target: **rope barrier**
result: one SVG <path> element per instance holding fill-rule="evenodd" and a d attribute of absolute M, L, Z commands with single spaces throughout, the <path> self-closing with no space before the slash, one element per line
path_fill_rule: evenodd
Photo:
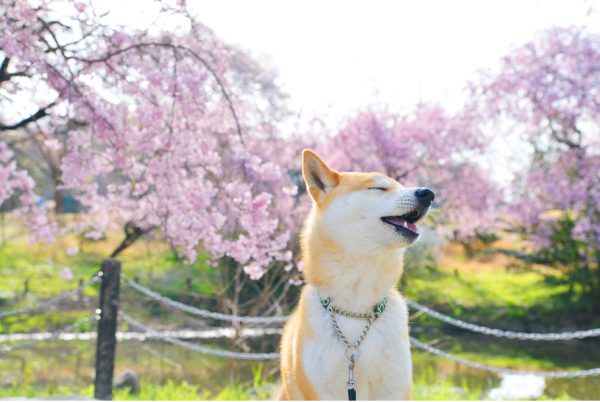
<path fill-rule="evenodd" d="M 410 300 L 406 300 L 409 306 L 430 316 L 452 325 L 483 334 L 514 339 L 539 340 L 562 340 L 581 339 L 589 337 L 600 336 L 600 329 L 557 333 L 531 333 L 494 329 L 470 323 L 450 317 Z M 570 378 L 600 375 L 600 368 L 572 371 L 532 371 L 508 369 L 475 362 L 450 354 L 411 337 L 410 340 L 412 345 L 427 352 L 473 368 L 479 369 L 499 374 L 527 374 L 553 378 Z M 289 316 L 259 317 L 242 317 L 201 310 L 161 295 L 133 281 L 126 279 L 129 286 L 145 295 L 177 309 L 207 318 L 250 323 L 284 323 Z M 238 359 L 268 360 L 280 358 L 278 353 L 246 353 L 217 350 L 185 342 L 159 333 L 123 314 L 125 321 L 170 343 L 190 350 L 214 356 Z"/>
<path fill-rule="evenodd" d="M 178 330 L 168 330 L 160 331 L 163 335 L 167 335 L 179 339 L 214 339 L 227 338 L 231 339 L 238 338 L 254 338 L 272 335 L 281 335 L 282 331 L 280 328 L 243 328 L 236 332 L 235 328 L 227 327 L 210 327 L 210 328 L 199 330 L 186 329 Z M 19 341 L 30 341 L 28 340 L 42 341 L 51 339 L 68 342 L 77 341 L 86 341 L 95 340 L 97 336 L 97 332 L 63 332 L 56 336 L 50 332 L 24 333 L 0 334 L 0 343 L 5 343 Z M 118 341 L 138 340 L 143 342 L 153 337 L 143 332 L 125 331 L 117 331 L 116 336 Z"/>
<path fill-rule="evenodd" d="M 35 345 L 43 341 L 58 339 L 62 335 L 80 327 L 86 323 L 90 322 L 95 320 L 95 314 L 92 314 L 91 316 L 83 320 L 78 321 L 59 330 L 33 340 L 32 341 L 20 343 L 16 345 L 8 345 L 0 346 L 0 353 L 6 353 L 11 352 L 17 350 L 30 348 Z"/>
<path fill-rule="evenodd" d="M 491 328 L 470 323 L 445 315 L 411 300 L 406 299 L 407 304 L 411 307 L 427 315 L 451 325 L 471 331 L 487 335 L 512 339 L 546 341 L 569 340 L 600 336 L 600 328 L 580 331 L 553 333 L 531 333 L 497 329 Z"/>
<path fill-rule="evenodd" d="M 75 294 L 81 291 L 99 280 L 100 276 L 98 273 L 94 277 L 76 288 L 69 290 L 63 292 L 56 296 L 32 306 L 22 308 L 9 311 L 4 311 L 0 312 L 0 320 L 16 315 L 25 314 L 33 312 L 47 307 L 74 295 Z"/>
<path fill-rule="evenodd" d="M 286 322 L 289 316 L 280 316 L 262 317 L 258 316 L 254 317 L 232 315 L 208 311 L 196 308 L 169 298 L 160 294 L 129 279 L 124 277 L 127 285 L 141 293 L 158 301 L 164 304 L 185 312 L 205 318 L 213 319 L 231 322 L 258 324 L 274 324 Z"/>
<path fill-rule="evenodd" d="M 550 378 L 571 378 L 591 376 L 600 375 L 600 368 L 594 368 L 585 370 L 569 371 L 532 371 L 508 369 L 475 362 L 456 356 L 431 346 L 418 340 L 414 337 L 410 337 L 411 344 L 422 350 L 430 353 L 476 369 L 484 370 L 498 374 L 508 374 L 533 375 Z"/>
<path fill-rule="evenodd" d="M 427 315 L 446 323 L 460 328 L 487 335 L 512 339 L 533 340 L 551 340 L 549 341 L 579 339 L 600 336 L 600 328 L 580 331 L 553 333 L 532 333 L 495 329 L 463 321 L 446 315 L 408 299 L 406 301 L 409 306 Z M 128 323 L 144 331 L 145 338 L 156 338 L 191 351 L 217 357 L 246 360 L 272 360 L 280 358 L 279 353 L 254 353 L 238 352 L 216 349 L 184 341 L 173 336 L 168 332 L 159 332 L 134 319 L 125 313 L 119 315 Z M 412 336 L 410 340 L 412 345 L 424 351 L 476 369 L 480 369 L 498 374 L 527 374 L 541 376 L 549 378 L 570 378 L 600 375 L 600 368 L 571 371 L 532 371 L 508 369 L 476 362 L 453 355 L 422 342 Z M 206 318 L 232 322 L 259 324 L 273 324 L 286 322 L 289 316 L 253 317 L 232 315 L 202 310 L 174 300 L 162 295 L 127 278 L 124 278 L 128 286 L 145 295 L 164 304 L 182 311 Z M 67 298 L 98 281 L 100 277 L 98 273 L 90 280 L 74 289 L 66 291 L 54 297 L 36 305 L 4 312 L 0 312 L 0 319 L 20 314 L 30 313 L 49 306 Z M 82 321 L 77 322 L 52 333 L 46 333 L 41 337 L 32 341 L 10 346 L 0 346 L 0 354 L 31 347 L 41 341 L 56 339 L 92 320 L 93 316 Z M 262 334 L 252 334 L 258 337 Z M 270 334 L 267 330 L 264 334 Z"/>
<path fill-rule="evenodd" d="M 499 374 L 524 374 L 535 375 L 550 378 L 573 378 L 600 375 L 600 368 L 572 371 L 532 371 L 508 369 L 476 362 L 453 355 L 422 342 L 412 336 L 410 340 L 412 345 L 428 353 L 451 360 L 469 367 Z M 211 356 L 234 359 L 247 360 L 274 360 L 280 357 L 279 353 L 249 353 L 215 349 L 180 340 L 166 333 L 157 331 L 134 319 L 125 313 L 119 315 L 128 323 L 144 331 L 148 338 L 155 338 L 185 349 Z M 497 330 L 468 323 L 444 315 L 407 299 L 410 306 L 433 317 L 457 326 L 490 335 L 521 339 L 549 340 L 566 339 L 580 339 L 586 337 L 595 336 L 596 330 L 578 331 L 571 333 L 558 333 L 536 334 Z M 128 279 L 128 284 L 135 289 L 151 297 L 188 312 L 196 313 L 201 312 L 202 317 L 254 323 L 263 322 L 283 322 L 288 318 L 284 316 L 272 317 L 240 317 L 200 310 L 160 295 Z M 95 315 L 70 325 L 32 341 L 10 346 L 0 346 L 0 353 L 7 353 L 17 350 L 29 348 L 42 341 L 57 339 L 66 333 L 71 331 L 94 319 Z M 76 289 L 68 291 L 37 305 L 5 313 L 2 318 L 13 315 L 35 310 L 56 302 L 90 285 L 99 279 L 97 275 L 89 281 Z"/>
<path fill-rule="evenodd" d="M 533 375 L 549 378 L 573 378 L 600 375 L 600 368 L 594 368 L 585 370 L 567 371 L 534 371 L 507 369 L 475 362 L 456 356 L 426 344 L 413 337 L 410 337 L 411 344 L 416 347 L 427 352 L 473 368 L 479 369 L 499 374 L 510 374 Z M 155 337 L 182 348 L 208 355 L 233 359 L 254 360 L 274 360 L 280 358 L 279 353 L 251 353 L 235 352 L 213 349 L 203 346 L 189 343 L 160 333 L 132 318 L 122 312 L 121 317 L 130 324 L 135 326 Z"/>
<path fill-rule="evenodd" d="M 581 339 L 600 336 L 600 328 L 585 330 L 568 332 L 550 333 L 535 333 L 521 332 L 491 328 L 467 322 L 445 315 L 411 300 L 405 299 L 409 306 L 423 313 L 446 323 L 460 328 L 487 335 L 512 339 L 543 341 L 551 341 Z M 169 306 L 201 317 L 233 322 L 261 324 L 267 324 L 284 323 L 290 316 L 253 317 L 230 315 L 199 309 L 174 300 L 160 294 L 129 279 L 126 279 L 129 286 L 141 293 L 149 297 Z"/>
<path fill-rule="evenodd" d="M 128 323 L 142 330 L 151 336 L 188 350 L 193 351 L 207 355 L 232 359 L 247 360 L 273 360 L 279 358 L 279 353 L 257 353 L 235 352 L 217 349 L 213 349 L 202 345 L 193 344 L 161 333 L 143 324 L 124 313 L 119 315 Z"/>

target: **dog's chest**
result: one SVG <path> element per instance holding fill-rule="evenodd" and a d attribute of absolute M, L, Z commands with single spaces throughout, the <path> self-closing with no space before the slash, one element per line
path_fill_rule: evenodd
<path fill-rule="evenodd" d="M 404 399 L 410 387 L 412 374 L 411 370 L 410 349 L 407 330 L 407 314 L 405 304 L 399 296 L 392 296 L 384 313 L 373 324 L 360 346 L 360 352 L 354 370 L 358 399 Z M 308 303 L 310 311 L 308 315 L 314 336 L 304 340 L 302 347 L 302 361 L 306 375 L 320 399 L 348 400 L 347 387 L 349 362 L 346 356 L 346 348 L 334 329 L 329 315 L 318 303 L 318 299 Z M 366 325 L 366 321 L 337 316 L 339 326 L 351 344 L 355 343 Z"/>

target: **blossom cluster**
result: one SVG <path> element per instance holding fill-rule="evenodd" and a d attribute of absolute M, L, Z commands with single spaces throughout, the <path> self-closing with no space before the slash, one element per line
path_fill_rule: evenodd
<path fill-rule="evenodd" d="M 190 262 L 201 247 L 215 263 L 225 258 L 235 261 L 251 279 L 259 279 L 274 265 L 288 272 L 299 271 L 297 232 L 309 205 L 303 189 L 299 160 L 300 149 L 313 145 L 336 170 L 382 171 L 408 186 L 433 187 L 440 210 L 432 215 L 440 232 L 453 239 L 469 240 L 479 233 L 496 230 L 498 205 L 503 201 L 500 190 L 477 160 L 487 152 L 491 137 L 484 128 L 493 120 L 513 120 L 535 152 L 532 161 L 513 186 L 521 191 L 509 207 L 513 225 L 523 225 L 540 246 L 548 245 L 555 226 L 548 212 L 569 213 L 575 221 L 573 235 L 600 245 L 600 137 L 594 120 L 600 111 L 600 38 L 577 29 L 552 29 L 506 56 L 499 71 L 485 75 L 471 86 L 474 103 L 453 114 L 434 104 L 418 104 L 409 114 L 382 108 L 368 108 L 348 118 L 335 135 L 290 136 L 281 132 L 290 114 L 274 73 L 264 68 L 247 53 L 220 40 L 212 31 L 191 16 L 180 2 L 162 1 L 160 18 L 145 30 L 121 28 L 108 24 L 90 1 L 16 0 L 3 6 L 0 15 L 1 121 L 21 115 L 24 127 L 29 119 L 13 106 L 28 93 L 37 112 L 30 119 L 38 129 L 55 134 L 59 127 L 68 127 L 62 136 L 49 137 L 41 144 L 60 159 L 60 189 L 71 192 L 82 206 L 85 217 L 68 228 L 98 240 L 110 229 L 133 227 L 142 232 L 157 230 Z M 36 191 L 35 180 L 15 158 L 5 137 L 0 142 L 0 202 L 18 198 L 19 208 L 36 240 L 51 241 L 57 229 Z M 167 25 L 177 20 L 176 29 Z"/>
<path fill-rule="evenodd" d="M 163 12 L 179 18 L 189 28 L 179 33 L 126 32 L 105 24 L 89 2 L 71 3 L 70 18 L 61 17 L 60 24 L 54 24 L 59 4 L 63 17 L 68 3 L 15 1 L 0 22 L 3 27 L 1 46 L 5 57 L 10 58 L 15 69 L 47 85 L 56 106 L 49 112 L 51 121 L 82 121 L 84 125 L 67 133 L 61 165 L 61 188 L 72 191 L 84 208 L 86 220 L 71 227 L 91 238 L 101 238 L 108 228 L 118 228 L 129 222 L 144 231 L 157 229 L 190 261 L 194 261 L 199 244 L 215 261 L 226 256 L 241 264 L 253 279 L 258 279 L 275 263 L 292 266 L 292 254 L 289 250 L 296 229 L 294 215 L 296 186 L 287 173 L 291 159 L 284 157 L 294 150 L 282 151 L 276 123 L 285 112 L 280 103 L 283 95 L 251 57 L 219 40 L 210 30 L 192 18 L 177 4 L 163 3 Z M 24 206 L 34 204 L 30 194 L 35 183 L 12 163 L 12 174 L 26 190 L 20 198 Z M 8 196 L 12 190 L 3 183 L 3 190 Z M 43 222 L 32 222 L 37 229 Z"/>
<path fill-rule="evenodd" d="M 486 76 L 474 87 L 479 104 L 483 106 L 486 117 L 511 123 L 515 134 L 520 135 L 532 148 L 532 158 L 526 169 L 514 181 L 515 196 L 509 206 L 512 226 L 520 227 L 542 248 L 550 247 L 558 224 L 566 218 L 574 222 L 572 236 L 587 243 L 589 250 L 598 250 L 600 246 L 600 136 L 596 119 L 600 111 L 600 35 L 589 33 L 577 27 L 550 29 L 529 42 L 515 49 L 502 60 L 501 68 L 497 73 Z"/>
<path fill-rule="evenodd" d="M 30 235 L 31 241 L 40 241 L 48 243 L 54 241 L 56 226 L 48 219 L 48 215 L 42 200 L 35 192 L 35 182 L 27 171 L 18 167 L 13 157 L 13 153 L 4 142 L 0 142 L 0 188 L 0 205 L 11 198 L 18 199 L 20 206 L 16 211 L 18 214 L 23 216 L 28 227 L 32 228 Z"/>
<path fill-rule="evenodd" d="M 385 111 L 369 110 L 350 118 L 340 132 L 322 145 L 323 152 L 331 159 L 333 165 L 343 170 L 366 171 L 380 171 L 399 180 L 405 186 L 424 186 L 434 188 L 439 209 L 432 214 L 441 233 L 452 239 L 469 239 L 477 234 L 493 230 L 496 216 L 494 212 L 501 197 L 497 187 L 489 178 L 486 171 L 472 160 L 472 155 L 479 155 L 486 150 L 487 140 L 478 128 L 478 120 L 467 112 L 450 115 L 437 105 L 420 104 L 412 113 L 404 115 Z"/>

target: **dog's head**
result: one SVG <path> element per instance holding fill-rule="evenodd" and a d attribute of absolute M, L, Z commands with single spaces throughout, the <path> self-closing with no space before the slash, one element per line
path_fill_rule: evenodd
<path fill-rule="evenodd" d="M 418 187 L 405 188 L 397 181 L 381 173 L 338 172 L 328 167 L 319 156 L 306 149 L 303 153 L 303 174 L 308 191 L 313 201 L 313 209 L 305 230 L 318 233 L 325 241 L 363 255 L 387 250 L 407 247 L 416 241 L 419 236 L 417 225 L 427 214 L 435 195 L 430 189 Z"/>

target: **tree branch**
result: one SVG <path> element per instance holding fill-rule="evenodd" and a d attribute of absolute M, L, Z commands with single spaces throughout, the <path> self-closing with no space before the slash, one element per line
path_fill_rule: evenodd
<path fill-rule="evenodd" d="M 9 73 L 8 71 L 8 67 L 10 60 L 8 57 L 5 57 L 0 66 L 0 83 L 2 82 L 9 81 L 11 78 L 19 76 L 25 77 L 29 77 L 29 75 L 24 72 L 19 72 Z"/>
<path fill-rule="evenodd" d="M 33 114 L 29 116 L 14 124 L 7 125 L 0 123 L 0 131 L 4 131 L 13 130 L 23 127 L 30 123 L 38 120 L 48 115 L 47 110 L 54 106 L 57 102 L 53 102 L 48 105 L 40 109 Z"/>
<path fill-rule="evenodd" d="M 152 42 L 141 42 L 110 52 L 108 52 L 102 56 L 97 58 L 83 58 L 72 56 L 64 58 L 69 59 L 74 59 L 91 65 L 97 63 L 105 62 L 111 58 L 135 49 L 139 50 L 148 47 L 152 47 L 178 49 L 188 53 L 206 68 L 216 82 L 227 104 L 230 111 L 236 127 L 236 131 L 241 143 L 244 144 L 244 141 L 240 122 L 232 100 L 222 80 L 215 70 L 205 59 L 192 49 L 185 46 L 168 43 Z"/>
<path fill-rule="evenodd" d="M 7 57 L 5 57 L 0 66 L 0 81 L 4 81 L 5 80 L 4 77 L 6 76 L 9 62 L 10 62 L 10 59 Z"/>
<path fill-rule="evenodd" d="M 116 258 L 118 254 L 119 254 L 134 243 L 137 240 L 145 234 L 151 231 L 151 229 L 144 230 L 137 226 L 131 222 L 127 222 L 124 229 L 125 233 L 125 238 L 117 248 L 111 253 L 110 258 Z"/>

